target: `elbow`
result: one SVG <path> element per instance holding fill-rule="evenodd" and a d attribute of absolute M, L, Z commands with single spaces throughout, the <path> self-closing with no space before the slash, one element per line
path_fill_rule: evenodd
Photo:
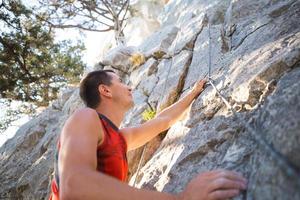
<path fill-rule="evenodd" d="M 82 190 L 81 192 L 80 182 L 77 181 L 79 181 L 78 178 L 74 177 L 68 178 L 65 180 L 61 182 L 59 194 L 59 199 L 62 200 L 75 200 L 80 198 Z"/>
<path fill-rule="evenodd" d="M 74 194 L 76 190 L 70 185 L 66 185 L 66 184 L 60 188 L 60 190 L 59 199 L 64 200 L 68 200 L 75 199 L 76 197 L 76 195 Z"/>
<path fill-rule="evenodd" d="M 64 192 L 60 192 L 60 194 L 59 199 L 64 200 L 71 200 L 73 198 L 70 194 L 65 191 Z"/>
<path fill-rule="evenodd" d="M 62 190 L 61 190 L 59 195 L 59 199 L 62 200 L 69 200 L 73 199 L 73 197 L 71 191 L 67 191 L 66 189 Z"/>

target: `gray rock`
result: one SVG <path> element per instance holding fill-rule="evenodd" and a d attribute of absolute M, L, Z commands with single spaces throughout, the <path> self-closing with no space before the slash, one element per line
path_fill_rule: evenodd
<path fill-rule="evenodd" d="M 138 69 L 131 72 L 130 77 L 131 86 L 133 89 L 137 87 L 140 83 L 141 81 L 145 80 L 145 77 L 149 76 L 152 74 L 156 73 L 157 69 L 158 62 L 153 58 L 149 58 L 146 63 L 140 67 Z"/>
<path fill-rule="evenodd" d="M 210 20 L 212 24 L 220 24 L 224 22 L 225 14 L 228 7 L 231 1 L 229 0 L 220 1 L 218 0 L 213 0 L 208 3 L 204 0 L 187 0 L 183 1 L 179 0 L 175 0 L 167 4 L 164 11 L 159 18 L 163 26 L 170 24 L 176 24 L 176 26 L 181 27 L 188 23 L 196 16 L 200 15 L 204 13 L 208 14 L 210 16 Z"/>
<path fill-rule="evenodd" d="M 111 49 L 103 59 L 101 62 L 103 65 L 110 66 L 114 69 L 119 71 L 122 73 L 127 74 L 134 66 L 134 64 L 131 59 L 132 55 L 133 55 L 138 52 L 136 48 L 132 46 L 118 46 L 118 47 Z"/>
<path fill-rule="evenodd" d="M 299 59 L 299 24 L 295 24 L 299 16 L 299 3 L 295 1 L 266 1 L 246 2 L 236 1 L 229 6 L 224 26 L 211 24 L 212 46 L 212 77 L 217 87 L 232 104 L 242 103 L 238 117 L 245 122 L 255 120 L 255 124 L 249 124 L 271 145 L 296 167 L 299 169 L 299 155 L 295 152 L 299 151 L 299 97 Z M 300 194 L 298 190 L 299 182 L 298 176 L 290 176 L 287 170 L 268 148 L 264 147 L 263 142 L 258 142 L 242 123 L 228 113 L 227 109 L 212 87 L 208 87 L 198 98 L 194 103 L 186 121 L 173 126 L 152 158 L 145 165 L 138 176 L 138 187 L 146 188 L 175 193 L 182 191 L 185 185 L 198 173 L 212 169 L 221 168 L 239 171 L 249 180 L 248 191 L 235 199 L 298 199 Z M 184 90 L 192 86 L 196 80 L 204 77 L 208 69 L 208 40 L 207 27 L 205 26 L 198 36 L 194 47 L 193 58 L 185 81 Z M 229 34 L 228 24 L 235 24 Z M 260 12 L 245 11 L 259 8 Z M 179 14 L 168 10 L 173 15 Z M 231 11 L 232 17 L 227 16 Z M 135 174 L 130 183 L 135 179 Z M 225 44 L 229 48 L 224 48 Z"/>
<path fill-rule="evenodd" d="M 1 198 L 16 199 L 42 199 L 48 194 L 49 182 L 53 169 L 53 156 L 57 135 L 61 125 L 59 120 L 60 112 L 56 110 L 47 109 L 35 119 L 30 121 L 19 129 L 14 138 L 6 142 L 1 148 L 0 156 L 1 154 L 1 176 L 0 180 L 2 185 L 0 189 Z"/>
<path fill-rule="evenodd" d="M 232 117 L 226 117 L 218 116 L 210 120 L 200 123 L 192 128 L 185 127 L 184 123 L 178 123 L 171 128 L 161 145 L 151 160 L 146 164 L 142 170 L 143 175 L 138 184 L 138 187 L 154 189 L 161 191 L 176 193 L 182 191 L 185 185 L 197 174 L 205 171 L 219 168 L 223 168 L 238 171 L 248 178 L 248 192 L 237 198 L 258 199 L 298 199 L 300 194 L 298 190 L 297 177 L 287 177 L 285 170 L 288 169 L 280 167 L 280 163 L 276 158 L 270 157 L 270 153 L 262 146 L 257 143 L 247 129 L 244 131 L 243 124 L 239 123 Z M 261 134 L 265 137 L 269 144 L 273 144 L 275 149 L 283 154 L 292 163 L 299 168 L 300 165 L 298 153 L 299 149 L 299 127 L 300 123 L 299 110 L 300 112 L 299 101 L 300 95 L 298 91 L 300 80 L 300 70 L 297 68 L 281 78 L 273 95 L 267 98 L 265 105 L 249 115 L 239 114 L 238 116 L 247 122 L 251 118 L 255 119 L 255 124 L 251 124 L 257 132 L 256 134 Z"/>
<path fill-rule="evenodd" d="M 202 30 L 204 23 L 205 19 L 206 20 L 204 15 L 203 14 L 201 15 L 195 16 L 192 18 L 186 23 L 182 25 L 179 30 L 177 35 L 172 44 L 169 48 L 168 51 L 168 53 L 172 55 L 179 52 L 183 49 L 185 48 L 188 50 L 192 50 L 194 41 L 197 36 L 198 33 Z"/>
<path fill-rule="evenodd" d="M 208 26 L 205 26 L 202 31 L 198 36 L 195 42 L 195 45 L 193 53 L 193 57 L 192 62 L 188 70 L 188 74 L 185 83 L 184 90 L 192 86 L 196 81 L 208 76 L 208 72 L 209 66 L 208 67 L 209 59 L 209 34 Z M 217 70 L 223 67 L 222 60 L 224 56 L 222 53 L 222 42 L 221 27 L 220 25 L 210 26 L 210 33 L 211 41 L 210 39 L 211 47 L 211 72 L 215 77 Z"/>
<path fill-rule="evenodd" d="M 191 54 L 189 51 L 183 51 L 171 59 L 166 59 L 162 60 L 158 66 L 157 76 L 159 80 L 158 80 L 157 84 L 154 89 L 149 98 L 149 102 L 153 102 L 157 107 L 158 112 L 173 103 L 178 97 L 179 93 L 183 86 L 183 81 L 186 75 L 189 64 L 190 64 Z"/>
<path fill-rule="evenodd" d="M 143 44 L 139 46 L 140 51 L 147 57 L 153 56 L 156 57 L 162 57 L 162 55 L 166 54 L 168 50 L 175 38 L 177 34 L 179 29 L 172 25 L 171 25 L 164 27 L 150 36 L 150 37 L 145 40 Z"/>

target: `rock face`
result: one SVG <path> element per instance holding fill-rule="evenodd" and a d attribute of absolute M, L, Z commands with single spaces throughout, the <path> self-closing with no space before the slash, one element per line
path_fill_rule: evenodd
<path fill-rule="evenodd" d="M 211 79 L 236 112 L 236 117 L 229 111 L 212 86 L 208 86 L 193 103 L 185 118 L 177 123 L 163 136 L 156 137 L 145 149 L 140 171 L 137 174 L 137 168 L 143 149 L 139 149 L 129 153 L 130 177 L 129 184 L 139 187 L 174 193 L 182 191 L 187 183 L 198 173 L 219 168 L 240 171 L 248 180 L 248 190 L 235 199 L 300 199 L 300 155 L 300 69 L 300 2 L 296 0 L 265 0 L 251 1 L 215 0 L 211 1 L 197 0 L 173 0 L 168 2 L 161 16 L 161 28 L 144 42 L 138 49 L 146 58 L 144 64 L 125 74 L 125 79 L 132 84 L 137 105 L 127 113 L 123 126 L 129 126 L 144 122 L 140 115 L 149 105 L 159 111 L 172 104 L 186 93 L 196 80 L 204 78 L 209 70 L 209 55 L 211 55 Z M 16 199 L 43 199 L 48 193 L 50 176 L 53 170 L 52 164 L 56 138 L 66 118 L 77 108 L 82 106 L 78 96 L 78 89 L 60 99 L 39 116 L 22 127 L 13 139 L 9 140 L 0 150 L 0 184 L 1 197 Z M 120 69 L 132 69 L 126 62 Z"/>
<path fill-rule="evenodd" d="M 48 196 L 50 185 L 50 181 L 52 177 L 54 158 L 54 154 L 58 135 L 64 123 L 70 114 L 74 112 L 75 109 L 84 106 L 79 99 L 78 89 L 72 89 L 63 94 L 59 99 L 37 117 L 24 125 L 19 129 L 14 137 L 6 142 L 0 149 L 1 167 L 0 178 L 1 182 L 0 191 L 0 198 L 5 199 L 43 199 Z"/>

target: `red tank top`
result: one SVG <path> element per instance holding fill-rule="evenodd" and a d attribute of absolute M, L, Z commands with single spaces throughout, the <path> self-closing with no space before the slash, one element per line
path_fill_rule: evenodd
<path fill-rule="evenodd" d="M 121 181 L 125 182 L 127 178 L 128 168 L 126 152 L 127 152 L 127 146 L 126 142 L 124 138 L 120 133 L 117 127 L 107 118 L 103 115 L 99 113 L 99 117 L 103 127 L 104 136 L 102 144 L 97 146 L 97 171 L 101 172 L 116 178 Z M 51 190 L 52 192 L 48 200 L 59 200 L 59 188 L 58 163 L 57 165 L 60 146 L 60 142 L 58 142 L 55 165 L 55 177 L 52 181 L 51 186 Z"/>

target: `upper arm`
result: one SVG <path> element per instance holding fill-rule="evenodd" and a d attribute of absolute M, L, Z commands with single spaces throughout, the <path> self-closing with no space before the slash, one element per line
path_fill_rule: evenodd
<path fill-rule="evenodd" d="M 61 181 L 61 189 L 70 182 L 68 181 L 79 172 L 85 169 L 92 170 L 96 170 L 97 164 L 96 150 L 98 145 L 99 137 L 101 138 L 103 135 L 101 124 L 97 114 L 94 110 L 86 108 L 78 111 L 73 114 L 66 123 L 63 129 L 60 140 L 61 142 L 61 147 L 59 155 L 59 161 L 58 165 L 59 169 L 59 174 Z"/>
<path fill-rule="evenodd" d="M 165 118 L 158 116 L 140 125 L 133 127 L 123 128 L 120 130 L 124 137 L 127 143 L 127 147 L 128 151 L 135 149 L 143 145 L 154 137 L 158 134 L 168 129 L 169 127 L 169 120 Z"/>

